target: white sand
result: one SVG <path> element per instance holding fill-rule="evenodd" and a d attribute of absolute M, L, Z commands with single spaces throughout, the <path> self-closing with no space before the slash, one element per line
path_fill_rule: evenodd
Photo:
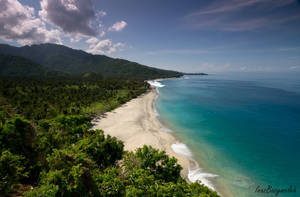
<path fill-rule="evenodd" d="M 156 89 L 151 89 L 149 92 L 139 97 L 128 102 L 122 106 L 112 111 L 107 113 L 101 117 L 97 118 L 92 121 L 95 126 L 91 129 L 102 129 L 105 133 L 115 137 L 123 141 L 125 146 L 125 150 L 134 151 L 138 148 L 144 145 L 150 145 L 155 148 L 166 151 L 169 156 L 173 156 L 177 158 L 179 163 L 183 168 L 181 174 L 186 180 L 188 176 L 188 167 L 192 161 L 187 157 L 180 155 L 174 152 L 171 146 L 177 142 L 176 138 L 171 134 L 164 131 L 163 126 L 157 118 L 156 114 L 153 108 L 153 103 L 157 95 Z"/>

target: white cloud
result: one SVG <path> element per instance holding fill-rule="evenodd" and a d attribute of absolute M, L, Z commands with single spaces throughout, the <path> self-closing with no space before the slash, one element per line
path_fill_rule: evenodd
<path fill-rule="evenodd" d="M 251 6 L 259 4 L 265 4 L 264 7 L 267 5 L 268 9 L 272 9 L 290 4 L 294 2 L 294 0 L 253 0 L 249 1 L 239 0 L 229 0 L 227 1 L 217 1 L 209 6 L 205 8 L 191 14 L 192 15 L 203 15 L 207 14 L 226 13 L 238 11 Z"/>
<path fill-rule="evenodd" d="M 99 39 L 95 37 L 92 37 L 88 39 L 85 41 L 88 45 L 89 43 L 89 47 L 90 49 L 95 47 L 95 46 L 99 41 Z"/>
<path fill-rule="evenodd" d="M 128 24 L 124 21 L 119 21 L 121 22 L 117 22 L 110 27 L 109 30 L 110 31 L 117 31 L 118 32 L 123 30 L 127 25 Z"/>
<path fill-rule="evenodd" d="M 64 32 L 68 33 L 85 35 L 90 36 L 95 36 L 97 33 L 97 29 L 93 28 L 92 24 L 96 19 L 94 8 L 91 0 L 78 1 L 72 0 L 41 0 L 40 4 L 42 9 L 39 12 L 39 16 L 44 20 L 53 25 L 60 27 Z"/>
<path fill-rule="evenodd" d="M 108 54 L 118 51 L 116 50 L 121 50 L 121 49 L 124 45 L 124 44 L 119 42 L 114 44 L 111 40 L 107 39 L 103 40 L 99 40 L 96 38 L 91 38 L 86 41 L 86 42 L 90 44 L 89 49 L 86 51 L 93 54 Z"/>
<path fill-rule="evenodd" d="M 67 10 L 69 10 L 74 11 L 72 10 L 77 11 L 79 10 L 79 9 L 76 4 L 74 0 L 61 0 L 62 4 L 64 5 Z"/>
<path fill-rule="evenodd" d="M 57 43 L 61 44 L 61 32 L 55 29 L 49 30 L 46 28 L 46 24 L 41 20 L 35 16 L 34 12 L 35 12 L 34 8 L 29 6 L 23 5 L 17 0 L 0 0 L 0 39 L 8 41 L 15 41 L 22 45 L 29 44 L 33 44 L 47 42 Z"/>
<path fill-rule="evenodd" d="M 249 1 L 241 0 L 230 0 L 226 1 L 211 1 L 212 3 L 205 7 L 203 7 L 199 10 L 188 14 L 184 17 L 185 22 L 192 27 L 197 28 L 213 29 L 233 32 L 254 30 L 266 27 L 274 27 L 295 20 L 299 20 L 300 16 L 297 8 L 291 9 L 288 11 L 284 10 L 286 6 L 290 6 L 297 1 L 293 0 L 253 0 Z M 250 11 L 255 14 L 248 15 Z"/>
<path fill-rule="evenodd" d="M 91 0 L 87 0 L 83 1 L 79 0 L 40 0 L 41 10 L 37 11 L 38 15 L 35 14 L 35 8 L 26 5 L 22 5 L 18 0 L 0 0 L 0 39 L 9 42 L 16 42 L 22 45 L 27 45 L 43 43 L 47 42 L 52 43 L 62 44 L 62 39 L 68 39 L 72 43 L 81 42 L 84 38 L 88 46 L 88 51 L 95 54 L 109 54 L 121 50 L 124 46 L 124 44 L 120 42 L 116 43 L 109 39 L 101 40 L 99 38 L 103 37 L 108 30 L 98 18 L 108 15 L 105 11 L 98 11 L 95 13 Z M 121 21 L 114 24 L 110 29 L 112 31 L 120 31 L 128 24 L 124 21 Z"/>
<path fill-rule="evenodd" d="M 76 36 L 72 35 L 68 35 L 70 39 L 70 42 L 74 43 L 79 42 L 85 37 L 87 36 L 83 36 L 79 34 L 74 35 Z"/>
<path fill-rule="evenodd" d="M 95 37 L 92 37 L 90 38 L 87 40 L 86 39 L 86 43 L 90 44 L 94 44 L 100 41 Z"/>

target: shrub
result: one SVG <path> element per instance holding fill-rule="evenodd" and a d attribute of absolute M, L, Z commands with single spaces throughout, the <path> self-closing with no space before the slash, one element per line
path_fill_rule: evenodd
<path fill-rule="evenodd" d="M 119 177 L 119 170 L 115 168 L 111 168 L 113 169 L 106 169 L 102 174 L 99 170 L 95 170 L 93 174 L 93 178 L 96 184 L 97 188 L 97 193 L 101 196 L 106 196 L 104 197 L 111 196 L 124 196 L 125 194 L 125 188 L 124 184 L 120 178 Z"/>
<path fill-rule="evenodd" d="M 20 117 L 17 116 L 10 120 L 6 120 L 4 125 L 0 134 L 0 150 L 4 150 L 9 149 L 12 153 L 25 155 L 28 156 L 32 154 L 33 150 L 32 146 L 34 135 L 34 130 L 29 121 L 26 120 Z"/>
<path fill-rule="evenodd" d="M 1 153 L 0 160 L 0 193 L 4 196 L 10 192 L 14 191 L 15 187 L 15 184 L 19 182 L 20 178 L 25 177 L 29 174 L 25 172 L 24 173 L 25 166 L 22 165 L 24 158 L 21 156 L 12 154 L 10 151 L 6 150 Z"/>
<path fill-rule="evenodd" d="M 98 166 L 84 153 L 80 152 L 76 152 L 72 149 L 63 149 L 61 150 L 54 150 L 52 154 L 47 157 L 49 171 L 43 171 L 41 174 L 40 185 L 43 186 L 49 186 L 53 185 L 58 187 L 59 189 L 56 194 L 59 196 L 90 196 L 90 194 L 93 190 L 94 184 L 92 177 L 92 169 L 94 169 Z M 33 193 L 43 192 L 42 187 L 40 187 Z"/>
<path fill-rule="evenodd" d="M 123 150 L 123 146 L 124 148 L 123 142 L 122 142 L 118 140 L 114 137 L 109 136 L 109 135 L 105 137 L 105 136 L 102 130 L 97 130 L 93 131 L 89 131 L 89 135 L 78 142 L 74 148 L 78 151 L 81 151 L 87 153 L 97 164 L 102 169 L 115 165 L 116 161 L 120 160 L 122 158 Z"/>
<path fill-rule="evenodd" d="M 43 185 L 39 188 L 32 190 L 26 193 L 25 192 L 25 197 L 56 197 L 59 189 L 60 188 L 56 185 L 52 184 L 50 185 Z"/>
<path fill-rule="evenodd" d="M 173 157 L 171 158 L 167 155 L 166 155 L 165 151 L 160 151 L 149 146 L 144 145 L 143 148 L 138 148 L 136 152 L 136 157 L 140 159 L 140 168 L 148 170 L 157 178 L 160 179 L 167 181 L 172 181 L 176 182 L 177 180 L 180 176 L 180 172 L 182 168 L 177 162 L 177 159 Z"/>

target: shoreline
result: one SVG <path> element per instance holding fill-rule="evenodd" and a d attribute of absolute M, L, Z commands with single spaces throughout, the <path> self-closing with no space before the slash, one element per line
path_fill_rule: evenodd
<path fill-rule="evenodd" d="M 175 135 L 170 132 L 166 126 L 162 124 L 158 117 L 154 104 L 155 101 L 158 96 L 158 91 L 153 85 L 149 91 L 130 101 L 110 112 L 108 112 L 103 115 L 97 117 L 92 121 L 93 125 L 92 129 L 100 129 L 104 130 L 104 133 L 117 138 L 124 142 L 124 149 L 130 151 L 134 151 L 138 148 L 144 145 L 149 145 L 162 151 L 164 151 L 171 157 L 175 157 L 183 168 L 181 172 L 182 177 L 189 182 L 193 182 L 197 180 L 211 189 L 218 192 L 219 195 L 221 195 L 206 178 L 215 177 L 216 175 L 201 172 L 197 162 L 192 158 L 192 154 L 186 145 L 180 142 Z"/>
<path fill-rule="evenodd" d="M 93 126 L 92 129 L 100 129 L 104 130 L 105 134 L 115 137 L 124 142 L 124 149 L 130 151 L 134 151 L 144 145 L 149 145 L 155 148 L 166 151 L 166 155 L 177 157 L 178 162 L 183 168 L 181 175 L 186 179 L 188 179 L 188 173 L 189 159 L 185 158 L 185 157 L 174 152 L 171 146 L 179 141 L 170 133 L 161 130 L 165 128 L 158 119 L 156 113 L 153 108 L 153 104 L 158 94 L 155 88 L 151 88 L 149 91 L 140 96 L 136 98 L 131 100 L 118 108 L 99 117 L 99 116 L 92 121 Z"/>

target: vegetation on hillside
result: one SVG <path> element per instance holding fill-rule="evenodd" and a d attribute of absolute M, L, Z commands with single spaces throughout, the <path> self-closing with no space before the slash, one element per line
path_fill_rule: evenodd
<path fill-rule="evenodd" d="M 134 98 L 143 93 L 148 89 L 149 85 L 141 80 L 117 79 L 110 79 L 87 77 L 89 78 L 37 78 L 33 79 L 27 78 L 0 78 L 0 95 L 2 95 L 2 99 L 0 99 L 0 109 L 5 108 L 26 118 L 32 120 L 49 119 L 61 114 L 67 115 L 76 114 L 80 114 L 89 116 L 94 114 L 108 111 Z"/>
<path fill-rule="evenodd" d="M 29 59 L 37 63 L 50 69 L 67 73 L 74 75 L 80 75 L 87 72 L 95 72 L 107 77 L 121 77 L 128 78 L 151 79 L 159 78 L 176 77 L 182 76 L 181 72 L 170 71 L 146 66 L 133 62 L 127 60 L 119 59 L 112 58 L 104 55 L 93 55 L 85 52 L 81 50 L 75 50 L 62 45 L 50 44 L 30 45 L 32 46 L 15 47 L 7 45 L 0 44 L 0 53 L 3 53 L 12 55 L 21 56 Z"/>
<path fill-rule="evenodd" d="M 58 76 L 62 76 L 66 75 L 62 73 L 57 71 L 53 71 L 34 62 L 30 60 L 23 57 L 10 55 L 0 54 L 0 76 L 38 76 L 51 77 Z"/>
<path fill-rule="evenodd" d="M 99 110 L 105 112 L 147 91 L 148 86 L 145 82 L 137 80 L 113 79 L 98 79 L 94 77 L 73 79 L 68 78 L 52 79 L 29 79 L 13 78 L 0 80 L 0 192 L 0 196 L 16 196 L 37 197 L 44 196 L 48 197 L 61 196 L 71 197 L 76 196 L 188 196 L 217 197 L 217 193 L 198 183 L 188 184 L 180 175 L 181 167 L 175 158 L 171 158 L 165 153 L 148 146 L 141 147 L 135 152 L 125 152 L 123 142 L 104 134 L 103 130 L 91 130 L 91 115 Z"/>

